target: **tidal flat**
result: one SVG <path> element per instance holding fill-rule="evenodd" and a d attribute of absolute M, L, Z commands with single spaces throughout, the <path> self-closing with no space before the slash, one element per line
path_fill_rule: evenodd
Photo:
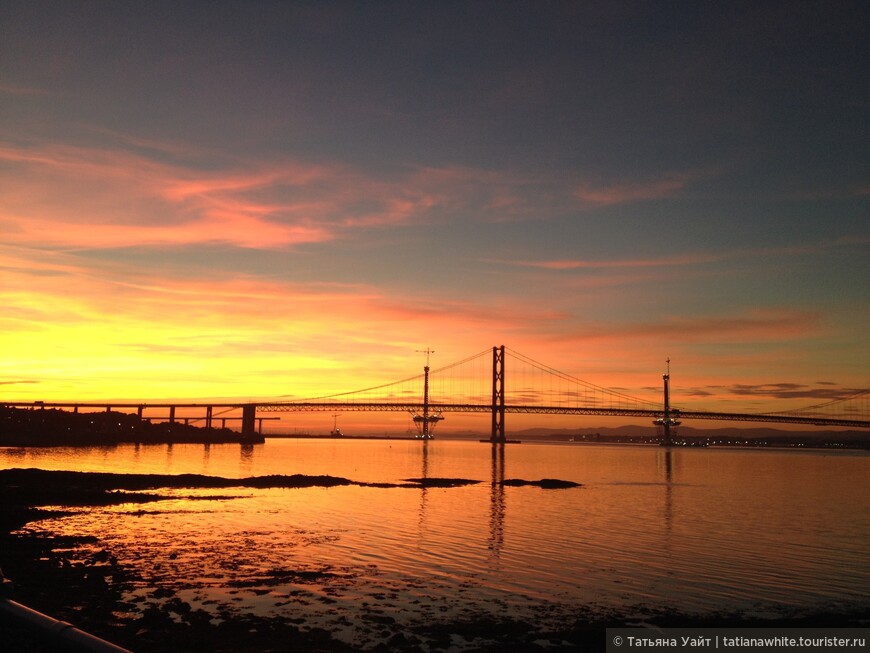
<path fill-rule="evenodd" d="M 14 600 L 117 644 L 141 653 L 177 651 L 344 651 L 359 650 L 320 628 L 306 626 L 305 617 L 269 618 L 224 608 L 217 615 L 194 607 L 176 596 L 177 589 L 190 587 L 189 579 L 164 577 L 143 593 L 144 580 L 133 563 L 121 564 L 96 536 L 62 536 L 35 529 L 21 530 L 25 525 L 65 515 L 62 509 L 47 510 L 39 506 L 85 507 L 136 503 L 144 506 L 170 497 L 142 491 L 156 489 L 266 487 L 298 488 L 352 485 L 403 488 L 449 488 L 480 482 L 468 479 L 412 478 L 400 483 L 359 483 L 339 477 L 294 475 L 232 479 L 195 475 L 119 474 L 12 469 L 0 471 L 0 486 L 3 496 L 0 518 L 4 574 L 14 582 Z M 371 637 L 368 650 L 413 651 L 439 650 L 456 645 L 457 641 L 475 642 L 475 650 L 539 649 L 543 643 L 535 626 L 520 621 L 467 618 L 422 624 L 408 632 L 375 606 L 360 624 L 346 624 Z M 353 576 L 340 570 L 299 570 L 288 568 L 255 571 L 245 578 L 229 581 L 229 593 L 287 584 L 353 584 Z M 0 617 L 3 640 L 37 652 L 57 650 L 58 643 Z M 592 623 L 578 622 L 576 632 L 551 633 L 545 648 L 568 648 L 596 638 Z M 565 488 L 580 484 L 549 479 L 534 481 L 514 479 L 509 484 Z M 310 598 L 288 595 L 287 601 L 306 605 Z M 207 499 L 230 500 L 235 497 L 210 494 Z M 328 588 L 321 600 L 330 603 Z"/>

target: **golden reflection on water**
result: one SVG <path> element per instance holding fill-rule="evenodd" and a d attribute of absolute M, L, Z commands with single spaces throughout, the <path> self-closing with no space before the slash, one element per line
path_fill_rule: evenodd
<path fill-rule="evenodd" d="M 140 569 L 143 579 L 133 598 L 141 606 L 160 600 L 157 588 L 212 612 L 249 610 L 262 614 L 298 614 L 332 629 L 344 627 L 353 640 L 352 623 L 373 610 L 404 621 L 435 619 L 454 614 L 507 614 L 539 619 L 571 618 L 579 609 L 595 611 L 789 612 L 865 602 L 870 573 L 865 544 L 870 540 L 870 456 L 858 453 L 662 449 L 654 447 L 522 444 L 518 446 L 442 441 L 377 441 L 359 442 L 270 440 L 264 445 L 177 445 L 170 447 L 119 447 L 109 450 L 1 451 L 0 466 L 156 473 L 195 473 L 231 477 L 276 474 L 336 475 L 363 483 L 460 477 L 478 482 L 462 487 L 383 488 L 357 485 L 299 489 L 177 489 L 157 491 L 170 497 L 164 501 L 93 509 L 32 526 L 66 534 L 97 534 L 121 561 Z M 583 483 L 583 487 L 564 490 L 504 486 L 505 479 L 555 478 Z"/>

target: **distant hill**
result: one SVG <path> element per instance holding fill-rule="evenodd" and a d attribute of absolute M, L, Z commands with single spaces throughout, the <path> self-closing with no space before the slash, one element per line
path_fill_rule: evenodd
<path fill-rule="evenodd" d="M 834 439 L 840 441 L 859 441 L 870 440 L 870 431 L 837 431 L 831 430 L 791 431 L 766 427 L 740 428 L 735 427 L 713 428 L 697 428 L 681 426 L 676 431 L 681 437 L 692 438 L 707 438 L 792 439 L 796 437 L 821 438 Z M 655 429 L 647 426 L 627 425 L 619 427 L 605 427 L 570 429 L 557 429 L 535 428 L 511 432 L 511 437 L 561 440 L 580 435 L 599 434 L 603 436 L 655 436 Z"/>
<path fill-rule="evenodd" d="M 765 427 L 749 428 L 726 427 L 722 428 L 697 428 L 680 426 L 676 431 L 675 439 L 689 442 L 739 446 L 784 446 L 833 447 L 841 446 L 870 449 L 870 431 L 835 431 L 831 430 L 793 431 Z M 652 426 L 626 425 L 619 427 L 600 427 L 567 429 L 533 428 L 507 432 L 509 438 L 525 441 L 565 441 L 574 440 L 590 442 L 657 442 L 657 434 Z M 467 431 L 463 432 L 444 432 L 437 435 L 438 439 L 488 439 L 489 433 Z"/>

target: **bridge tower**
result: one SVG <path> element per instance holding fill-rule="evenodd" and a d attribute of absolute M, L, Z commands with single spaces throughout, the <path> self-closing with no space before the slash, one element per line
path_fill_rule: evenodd
<path fill-rule="evenodd" d="M 663 436 L 661 444 L 664 446 L 669 446 L 672 442 L 671 438 L 670 419 L 669 390 L 669 358 L 668 361 L 668 371 L 663 376 Z"/>
<path fill-rule="evenodd" d="M 662 438 L 660 444 L 662 446 L 670 446 L 673 444 L 672 435 L 672 428 L 674 429 L 681 423 L 678 417 L 680 412 L 676 410 L 671 411 L 669 400 L 670 359 L 668 357 L 667 362 L 667 371 L 663 376 L 663 417 L 656 419 L 653 423 L 661 429 Z"/>
<path fill-rule="evenodd" d="M 421 439 L 428 440 L 433 438 L 432 431 L 435 424 L 443 418 L 440 412 L 430 415 L 429 412 L 430 407 L 429 402 L 429 374 L 430 370 L 429 363 L 429 356 L 435 351 L 428 348 L 425 350 L 418 350 L 418 352 L 427 354 L 427 363 L 424 369 L 424 384 L 423 411 L 422 415 L 415 414 L 412 419 L 418 426 Z"/>
<path fill-rule="evenodd" d="M 490 441 L 493 443 L 505 443 L 505 403 L 504 388 L 505 372 L 504 368 L 505 358 L 505 345 L 498 347 L 493 347 L 492 392 L 492 419 L 491 436 Z"/>

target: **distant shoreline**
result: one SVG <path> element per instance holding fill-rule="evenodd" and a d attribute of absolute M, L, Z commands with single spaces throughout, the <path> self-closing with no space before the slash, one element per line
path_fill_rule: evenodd
<path fill-rule="evenodd" d="M 265 440 L 259 434 L 252 438 L 227 428 L 206 428 L 180 422 L 167 422 L 153 423 L 138 416 L 116 411 L 81 413 L 52 409 L 28 409 L 0 406 L 0 446 L 9 447 L 98 446 L 113 446 L 121 444 L 179 444 L 183 443 L 208 444 L 231 443 L 248 444 L 261 443 Z"/>
<path fill-rule="evenodd" d="M 422 440 L 406 433 L 343 435 L 307 433 L 269 433 L 248 437 L 228 428 L 206 428 L 177 421 L 154 423 L 131 414 L 114 411 L 77 413 L 55 409 L 26 409 L 0 405 L 0 447 L 115 446 L 123 444 L 263 444 L 266 439 L 418 441 Z M 870 450 L 870 432 L 848 431 L 789 432 L 772 429 L 708 429 L 703 431 L 683 426 L 675 437 L 673 446 L 679 448 L 759 448 L 830 450 Z M 570 429 L 532 429 L 510 433 L 511 442 L 543 443 L 659 445 L 660 439 L 640 427 L 627 426 L 613 429 L 598 429 L 593 433 Z M 484 432 L 464 432 L 439 434 L 436 439 L 458 441 L 489 441 Z"/>
<path fill-rule="evenodd" d="M 712 448 L 723 449 L 734 448 L 792 450 L 870 450 L 870 433 L 865 439 L 846 440 L 840 441 L 824 437 L 818 438 L 813 436 L 768 438 L 730 437 L 732 438 L 691 436 L 683 439 L 676 437 L 672 448 Z M 653 436 L 567 436 L 557 437 L 542 435 L 521 434 L 518 438 L 510 439 L 508 443 L 533 443 L 592 445 L 598 444 L 610 445 L 660 446 L 658 439 Z M 419 441 L 421 439 L 402 435 L 356 435 L 298 434 L 266 434 L 264 439 L 339 440 L 353 441 L 360 440 Z M 447 441 L 488 442 L 488 439 L 472 435 L 444 435 L 433 439 Z"/>

